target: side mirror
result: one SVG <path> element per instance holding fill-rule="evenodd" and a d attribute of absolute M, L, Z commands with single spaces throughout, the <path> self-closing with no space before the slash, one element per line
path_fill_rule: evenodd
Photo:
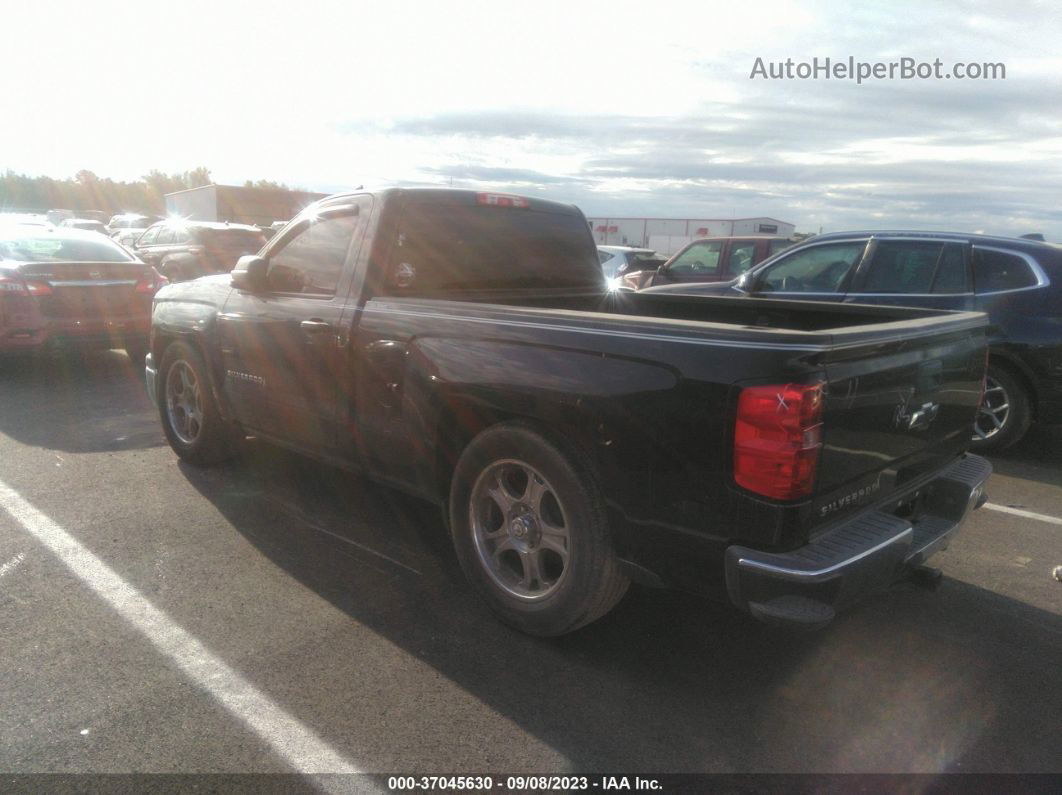
<path fill-rule="evenodd" d="M 264 292 L 266 288 L 266 279 L 268 264 L 267 260 L 257 255 L 245 255 L 239 259 L 236 266 L 231 272 L 231 285 L 235 288 L 251 292 Z"/>

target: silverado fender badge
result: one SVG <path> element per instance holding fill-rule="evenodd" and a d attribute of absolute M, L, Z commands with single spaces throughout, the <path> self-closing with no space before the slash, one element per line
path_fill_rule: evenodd
<path fill-rule="evenodd" d="M 265 386 L 265 381 L 263 377 L 230 369 L 226 371 L 227 376 L 232 379 L 246 382 L 260 386 Z"/>

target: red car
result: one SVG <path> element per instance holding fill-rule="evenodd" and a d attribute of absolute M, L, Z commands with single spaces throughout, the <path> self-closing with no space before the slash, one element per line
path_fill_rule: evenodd
<path fill-rule="evenodd" d="M 621 282 L 624 287 L 638 289 L 676 283 L 729 281 L 736 278 L 751 267 L 793 244 L 793 240 L 779 236 L 747 235 L 749 236 L 704 238 L 692 241 L 658 268 L 630 272 L 622 276 Z"/>
<path fill-rule="evenodd" d="M 152 268 L 109 239 L 94 232 L 38 225 L 0 224 L 0 354 L 64 347 L 108 349 L 124 348 L 133 360 L 143 361 L 147 346 L 153 295 L 166 281 Z"/>

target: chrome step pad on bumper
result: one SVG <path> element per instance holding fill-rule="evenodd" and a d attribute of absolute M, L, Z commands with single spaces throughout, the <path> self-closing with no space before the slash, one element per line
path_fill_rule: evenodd
<path fill-rule="evenodd" d="M 922 513 L 915 522 L 876 510 L 863 513 L 803 547 L 786 553 L 763 552 L 736 545 L 728 548 L 726 556 L 726 578 L 730 599 L 739 607 L 766 621 L 818 627 L 833 618 L 834 611 L 894 582 L 905 571 L 921 564 L 931 555 L 944 548 L 971 510 L 985 503 L 984 485 L 992 470 L 988 460 L 967 454 L 919 490 L 926 494 Z"/>

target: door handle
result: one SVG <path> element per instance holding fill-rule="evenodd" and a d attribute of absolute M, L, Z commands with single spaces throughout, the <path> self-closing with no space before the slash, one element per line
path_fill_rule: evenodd
<path fill-rule="evenodd" d="M 329 332 L 331 329 L 331 324 L 319 319 L 304 320 L 300 322 L 300 327 L 303 332 L 307 334 L 320 334 Z"/>

